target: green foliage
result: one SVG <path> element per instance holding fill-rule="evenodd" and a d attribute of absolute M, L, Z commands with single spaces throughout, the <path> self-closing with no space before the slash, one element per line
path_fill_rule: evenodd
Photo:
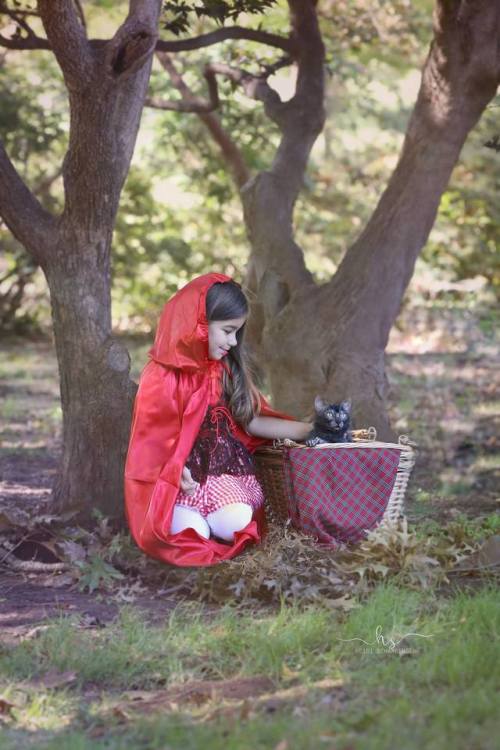
<path fill-rule="evenodd" d="M 60 164 L 67 146 L 67 112 L 66 97 L 59 72 L 51 54 L 42 53 L 37 59 L 25 55 L 16 57 L 0 68 L 0 137 L 20 173 L 46 208 L 57 212 L 61 206 Z M 0 220 L 0 328 L 25 333 L 49 323 L 48 296 L 45 283 L 35 263 Z"/>
<path fill-rule="evenodd" d="M 276 0 L 201 0 L 197 2 L 186 2 L 182 0 L 171 0 L 163 3 L 163 10 L 165 14 L 164 28 L 176 35 L 188 32 L 195 18 L 207 18 L 222 26 L 227 20 L 236 22 L 242 13 L 254 14 L 260 14 L 275 4 Z"/>
<path fill-rule="evenodd" d="M 180 279 L 192 273 L 190 245 L 182 239 L 179 223 L 174 211 L 168 206 L 161 210 L 152 193 L 152 182 L 146 171 L 135 166 L 130 170 L 123 192 L 114 232 L 112 263 L 112 293 L 115 321 L 124 327 L 140 328 L 146 322 L 153 326 L 153 318 L 162 302 L 175 291 Z"/>
<path fill-rule="evenodd" d="M 443 195 L 436 224 L 421 257 L 431 267 L 449 278 L 459 281 L 472 278 L 479 275 L 486 279 L 496 298 L 500 298 L 500 209 L 497 196 L 500 190 L 500 154 L 485 148 L 485 142 L 495 126 L 496 119 L 495 110 L 499 100 L 498 96 L 487 110 L 481 121 L 471 134 L 464 148 L 462 156 L 454 171 L 448 188 Z"/>
<path fill-rule="evenodd" d="M 0 137 L 19 170 L 30 184 L 42 175 L 46 176 L 48 165 L 54 168 L 67 147 L 67 138 L 68 126 L 66 96 L 59 71 L 51 54 L 47 53 L 38 53 L 39 57 L 35 59 L 25 54 L 16 57 L 0 67 L 0 97 L 2 104 L 0 111 Z"/>
<path fill-rule="evenodd" d="M 78 587 L 80 591 L 88 590 L 91 593 L 102 586 L 106 587 L 115 580 L 124 578 L 124 575 L 117 570 L 110 564 L 106 562 L 98 555 L 92 555 L 89 560 L 81 561 L 77 561 L 74 563 L 79 570 L 79 578 Z"/>

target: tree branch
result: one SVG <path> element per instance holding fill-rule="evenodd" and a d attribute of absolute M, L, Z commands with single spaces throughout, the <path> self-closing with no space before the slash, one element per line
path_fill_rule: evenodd
<path fill-rule="evenodd" d="M 12 50 L 53 50 L 47 39 L 42 38 L 35 35 L 27 37 L 18 37 L 7 38 L 1 35 L 0 36 L 0 47 Z"/>
<path fill-rule="evenodd" d="M 4 1 L 5 0 L 0 0 L 0 13 L 4 13 L 7 15 L 11 16 L 14 14 L 20 17 L 39 17 L 39 12 L 32 10 L 28 10 L 16 9 L 18 10 L 9 9 Z"/>
<path fill-rule="evenodd" d="M 283 137 L 276 155 L 271 172 L 283 180 L 289 193 L 297 195 L 301 187 L 311 148 L 317 136 L 322 130 L 325 118 L 324 95 L 324 59 L 325 51 L 317 19 L 314 0 L 288 0 L 290 9 L 292 28 L 292 36 L 297 47 L 298 73 L 295 94 L 285 105 L 285 115 L 282 119 Z"/>
<path fill-rule="evenodd" d="M 220 149 L 223 157 L 230 169 L 238 189 L 249 179 L 250 174 L 241 153 L 236 144 L 223 127 L 219 119 L 213 112 L 219 105 L 218 87 L 215 75 L 203 71 L 208 84 L 210 101 L 202 100 L 194 95 L 176 69 L 173 61 L 170 56 L 164 53 L 158 53 L 157 56 L 162 66 L 168 73 L 173 84 L 181 94 L 183 101 L 171 103 L 189 107 L 192 103 L 194 108 L 188 111 L 196 111 Z M 204 104 L 204 108 L 195 108 L 200 101 Z"/>
<path fill-rule="evenodd" d="M 283 50 L 291 56 L 296 56 L 296 45 L 292 39 L 258 30 L 248 29 L 238 26 L 220 28 L 213 32 L 182 40 L 167 40 L 157 39 L 155 49 L 159 52 L 174 52 L 195 50 L 210 46 L 229 40 L 244 40 L 253 41 Z M 17 37 L 10 39 L 0 36 L 0 45 L 7 48 L 20 50 L 31 49 L 42 49 L 51 50 L 52 46 L 49 40 L 34 34 L 28 38 Z M 92 39 L 87 41 L 88 46 L 93 50 L 101 49 L 110 40 Z"/>
<path fill-rule="evenodd" d="M 33 36 L 34 32 L 33 31 L 25 19 L 31 16 L 38 16 L 38 14 L 33 12 L 9 9 L 4 2 L 0 2 L 0 13 L 5 13 L 18 27 L 23 29 L 29 35 Z M 17 36 L 17 29 L 16 34 Z"/>
<path fill-rule="evenodd" d="M 94 72 L 89 87 L 70 96 L 71 126 L 68 150 L 63 163 L 63 175 L 65 203 L 60 225 L 72 233 L 79 229 L 89 237 L 107 236 L 114 223 L 121 192 L 132 158 L 148 86 L 162 0 L 129 0 L 129 13 L 112 38 L 93 52 Z"/>
<path fill-rule="evenodd" d="M 3 13 L 11 19 L 12 23 L 3 27 L 2 31 L 8 34 L 11 30 L 14 34 L 10 37 L 6 37 L 0 34 L 0 46 L 9 49 L 38 49 L 42 47 L 48 48 L 48 44 L 47 40 L 37 36 L 25 19 L 32 16 L 39 17 L 39 14 L 31 11 L 12 10 L 7 8 L 4 2 L 0 2 L 0 13 Z M 26 36 L 21 35 L 21 28 L 26 32 Z"/>
<path fill-rule="evenodd" d="M 259 30 L 249 29 L 238 26 L 222 27 L 214 32 L 211 32 L 191 38 L 180 40 L 159 40 L 157 44 L 157 51 L 164 52 L 174 52 L 194 50 L 213 45 L 231 39 L 241 39 L 260 43 L 281 49 L 286 52 L 293 55 L 295 51 L 295 45 L 289 38 Z"/>
<path fill-rule="evenodd" d="M 145 102 L 146 105 L 156 109 L 174 111 L 189 113 L 209 113 L 218 108 L 220 103 L 217 83 L 214 76 L 204 74 L 208 86 L 209 100 L 196 96 L 188 87 L 176 69 L 172 59 L 168 54 L 160 52 L 156 55 L 162 66 L 169 76 L 173 84 L 182 95 L 182 101 L 171 101 L 155 97 L 148 97 Z"/>
<path fill-rule="evenodd" d="M 292 59 L 286 57 L 271 65 L 265 66 L 262 74 L 256 75 L 223 63 L 209 63 L 204 68 L 203 74 L 207 82 L 211 102 L 195 97 L 185 84 L 178 84 L 184 87 L 185 96 L 181 102 L 164 100 L 154 97 L 148 98 L 147 102 L 148 106 L 160 109 L 184 112 L 211 112 L 219 106 L 218 88 L 216 79 L 216 75 L 222 75 L 242 87 L 246 95 L 250 98 L 262 101 L 265 107 L 266 114 L 279 125 L 285 108 L 278 94 L 267 82 L 267 78 L 280 68 L 290 64 Z M 171 61 L 163 65 L 179 90 L 175 80 L 178 75 Z M 166 53 L 158 53 L 157 57 L 162 63 L 162 56 Z M 164 60 L 170 60 L 165 56 Z"/>
<path fill-rule="evenodd" d="M 205 68 L 205 77 L 209 76 L 222 75 L 242 87 L 246 95 L 250 98 L 262 101 L 267 115 L 271 119 L 280 127 L 283 125 L 286 106 L 282 101 L 278 93 L 267 83 L 267 77 L 271 74 L 267 72 L 261 75 L 252 74 L 247 71 L 222 63 L 209 63 Z"/>
<path fill-rule="evenodd" d="M 39 11 L 48 41 L 56 57 L 69 89 L 82 86 L 88 83 L 93 71 L 93 60 L 85 29 L 82 24 L 73 0 L 38 0 Z"/>
<path fill-rule="evenodd" d="M 25 184 L 9 158 L 2 143 L 0 141 L 0 214 L 3 220 L 15 237 L 33 256 L 37 262 L 43 265 L 45 249 L 49 244 L 49 237 L 55 226 L 55 218 L 43 208 L 37 199 Z"/>

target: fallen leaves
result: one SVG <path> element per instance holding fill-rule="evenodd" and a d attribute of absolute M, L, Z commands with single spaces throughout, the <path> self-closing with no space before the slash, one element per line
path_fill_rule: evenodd
<path fill-rule="evenodd" d="M 207 602 L 223 602 L 230 599 L 242 602 L 278 603 L 283 599 L 305 605 L 312 602 L 340 611 L 346 611 L 359 606 L 359 600 L 382 581 L 391 580 L 397 584 L 413 588 L 425 588 L 449 582 L 447 576 L 479 549 L 478 526 L 458 518 L 447 527 L 438 527 L 426 535 L 409 528 L 407 519 L 403 518 L 396 524 L 382 526 L 369 533 L 366 539 L 357 544 L 334 552 L 290 527 L 271 530 L 260 549 L 254 551 L 252 556 L 237 558 L 214 569 L 199 569 L 190 582 L 194 595 Z M 486 549 L 497 550 L 496 543 Z"/>
<path fill-rule="evenodd" d="M 155 592 L 155 596 L 197 599 L 209 604 L 220 604 L 229 601 L 241 607 L 249 604 L 278 606 L 284 601 L 302 606 L 318 604 L 336 612 L 345 613 L 359 606 L 361 601 L 378 583 L 390 580 L 398 584 L 416 588 L 425 588 L 449 582 L 448 576 L 468 567 L 479 572 L 496 569 L 496 564 L 484 565 L 489 547 L 484 549 L 482 568 L 476 554 L 486 535 L 494 534 L 496 530 L 459 514 L 445 525 L 437 524 L 424 533 L 416 526 L 410 528 L 405 517 L 396 524 L 378 527 L 359 543 L 334 550 L 293 528 L 290 524 L 270 528 L 261 545 L 244 550 L 240 556 L 217 565 L 200 568 L 168 568 L 148 558 L 135 547 L 127 534 L 113 528 L 108 519 L 97 516 L 97 522 L 91 530 L 75 527 L 60 528 L 56 531 L 54 525 L 29 531 L 30 544 L 36 539 L 46 555 L 62 561 L 65 574 L 51 576 L 52 586 L 67 586 L 72 584 L 81 591 L 102 592 L 116 603 L 133 603 Z M 17 538 L 14 534 L 4 544 L 8 554 L 25 539 L 16 527 Z"/>
<path fill-rule="evenodd" d="M 500 575 L 500 535 L 496 534 L 487 540 L 474 552 L 467 558 L 461 562 L 462 563 L 450 572 L 458 574 L 489 572 Z"/>

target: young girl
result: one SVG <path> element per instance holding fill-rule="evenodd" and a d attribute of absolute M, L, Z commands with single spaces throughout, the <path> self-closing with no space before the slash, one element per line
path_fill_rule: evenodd
<path fill-rule="evenodd" d="M 246 363 L 243 340 L 248 311 L 248 302 L 239 285 L 224 274 L 211 273 L 195 278 L 175 294 L 164 307 L 148 363 L 142 372 L 134 407 L 131 434 L 125 470 L 125 508 L 128 523 L 135 541 L 148 555 L 176 565 L 209 565 L 234 556 L 248 543 L 260 541 L 265 521 L 263 492 L 256 477 L 252 451 L 276 438 L 304 439 L 312 427 L 312 423 L 297 421 L 290 416 L 272 409 L 253 382 Z"/>

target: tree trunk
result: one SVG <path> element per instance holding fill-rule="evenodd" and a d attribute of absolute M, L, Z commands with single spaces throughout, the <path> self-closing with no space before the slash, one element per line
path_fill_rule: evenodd
<path fill-rule="evenodd" d="M 64 171 L 67 207 L 59 227 L 59 240 L 44 268 L 50 289 L 56 351 L 59 367 L 63 416 L 63 453 L 60 471 L 54 490 L 54 499 L 57 509 L 80 508 L 85 515 L 94 507 L 109 516 L 123 516 L 123 470 L 130 428 L 131 412 L 136 386 L 129 378 L 130 360 L 127 350 L 112 337 L 110 252 L 112 233 L 122 187 L 129 169 L 148 83 L 151 64 L 150 60 L 132 79 L 117 82 L 107 77 L 95 82 L 90 91 L 71 94 L 72 137 Z"/>
<path fill-rule="evenodd" d="M 127 350 L 112 337 L 110 299 L 108 279 L 100 265 L 89 262 L 82 264 L 77 275 L 71 272 L 75 258 L 89 258 L 88 248 L 62 247 L 53 252 L 53 261 L 45 270 L 51 297 L 53 326 L 60 378 L 60 388 L 63 417 L 63 451 L 60 469 L 54 489 L 54 510 L 79 509 L 83 518 L 95 507 L 108 516 L 121 515 L 124 460 L 130 427 L 131 412 L 136 385 L 129 378 L 130 360 Z"/>
<path fill-rule="evenodd" d="M 394 439 L 387 415 L 387 381 L 384 364 L 384 352 L 392 325 L 397 315 L 417 257 L 427 239 L 435 219 L 440 200 L 465 139 L 496 92 L 499 81 L 498 41 L 500 34 L 500 5 L 493 0 L 486 0 L 470 5 L 438 1 L 434 17 L 434 38 L 423 72 L 421 86 L 397 167 L 373 215 L 361 235 L 347 253 L 332 280 L 321 286 L 315 284 L 305 266 L 302 252 L 293 241 L 293 208 L 322 109 L 320 97 L 311 88 L 321 80 L 313 71 L 313 56 L 320 48 L 319 33 L 306 9 L 290 1 L 295 33 L 299 47 L 299 80 L 295 97 L 283 107 L 281 125 L 283 138 L 271 170 L 259 175 L 242 188 L 245 218 L 252 249 L 246 284 L 258 299 L 252 306 L 250 343 L 269 378 L 269 384 L 276 407 L 300 418 L 310 417 L 314 394 L 320 393 L 333 402 L 352 397 L 355 427 L 374 425 L 381 439 Z"/>

